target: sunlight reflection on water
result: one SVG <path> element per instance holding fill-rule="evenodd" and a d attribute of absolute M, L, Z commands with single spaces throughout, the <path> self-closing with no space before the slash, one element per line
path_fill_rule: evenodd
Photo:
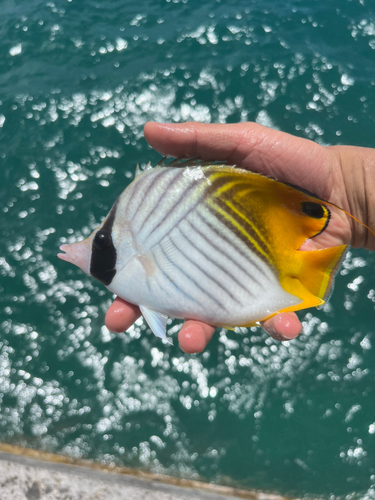
<path fill-rule="evenodd" d="M 373 20 L 363 8 L 344 1 L 341 13 L 324 4 L 315 10 L 306 5 L 250 4 L 205 6 L 193 1 L 180 1 L 142 8 L 116 2 L 115 14 L 106 1 L 97 6 L 103 17 L 70 1 L 65 6 L 51 2 L 39 10 L 37 2 L 30 2 L 22 15 L 7 1 L 8 14 L 0 20 L 2 36 L 0 121 L 2 174 L 6 181 L 0 185 L 3 236 L 0 256 L 1 324 L 0 351 L 0 440 L 67 454 L 71 456 L 147 468 L 159 472 L 293 494 L 345 495 L 370 490 L 374 477 L 373 434 L 373 316 L 375 298 L 372 254 L 349 252 L 337 280 L 332 300 L 322 309 L 302 315 L 305 334 L 295 341 L 278 344 L 257 329 L 220 330 L 204 354 L 188 357 L 177 348 L 164 345 L 150 333 L 141 318 L 126 334 L 114 335 L 103 326 L 104 315 L 112 297 L 100 284 L 56 259 L 59 244 L 84 239 L 104 217 L 117 196 L 133 178 L 136 165 L 160 160 L 143 140 L 143 126 L 146 120 L 224 122 L 252 120 L 326 144 L 338 142 L 371 145 L 373 125 Z M 176 340 L 179 323 L 169 324 L 169 335 Z"/>

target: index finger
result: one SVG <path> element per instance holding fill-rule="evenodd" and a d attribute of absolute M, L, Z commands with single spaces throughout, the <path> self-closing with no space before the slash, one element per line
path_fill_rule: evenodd
<path fill-rule="evenodd" d="M 207 124 L 195 122 L 179 123 L 163 123 L 147 122 L 144 128 L 144 134 L 146 139 L 151 146 L 162 154 L 169 156 L 192 158 L 197 157 L 210 160 L 225 161 L 259 173 L 271 176 L 281 181 L 292 183 L 304 183 L 308 180 L 308 186 L 302 186 L 324 197 L 320 175 L 326 167 L 326 153 L 325 148 L 309 140 L 304 139 L 251 122 L 232 124 Z M 326 182 L 324 189 L 328 192 L 330 188 Z M 315 172 L 315 176 L 311 176 L 312 167 Z"/>

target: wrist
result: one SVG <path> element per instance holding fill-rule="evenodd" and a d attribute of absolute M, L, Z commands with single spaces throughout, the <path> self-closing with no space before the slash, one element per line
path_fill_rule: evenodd
<path fill-rule="evenodd" d="M 345 209 L 354 217 L 375 232 L 375 150 L 370 148 L 366 148 L 350 146 L 334 146 L 329 148 L 337 157 L 339 162 L 345 194 L 342 200 L 341 208 Z M 353 247 L 362 247 L 371 250 L 375 250 L 375 237 L 368 229 L 351 218 L 350 222 L 352 230 L 352 241 L 351 243 Z"/>

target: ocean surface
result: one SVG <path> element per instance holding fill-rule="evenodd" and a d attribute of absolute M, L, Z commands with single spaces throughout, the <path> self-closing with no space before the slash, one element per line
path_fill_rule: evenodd
<path fill-rule="evenodd" d="M 159 162 L 160 156 L 147 145 L 142 132 L 146 120 L 224 122 L 254 121 L 325 144 L 350 144 L 375 147 L 375 11 L 371 0 L 333 0 L 324 2 L 301 0 L 208 0 L 120 0 L 0 0 L 0 441 L 113 464 L 130 466 L 177 476 L 289 495 L 338 499 L 375 498 L 375 255 L 363 250 L 351 250 L 336 280 L 333 296 L 324 309 L 301 313 L 305 333 L 292 342 L 278 343 L 259 330 L 219 331 L 203 354 L 188 356 L 175 346 L 163 345 L 140 320 L 126 333 L 114 335 L 102 325 L 112 295 L 99 283 L 56 257 L 59 245 L 83 238 L 101 221 L 120 192 L 133 179 L 136 163 Z M 176 338 L 179 324 L 172 323 L 170 334 Z"/>

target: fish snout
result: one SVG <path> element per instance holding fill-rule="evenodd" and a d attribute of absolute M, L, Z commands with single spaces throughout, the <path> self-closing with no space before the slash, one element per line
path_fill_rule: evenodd
<path fill-rule="evenodd" d="M 91 238 L 87 238 L 87 239 L 77 243 L 60 245 L 60 250 L 66 253 L 58 253 L 58 257 L 63 260 L 73 264 L 83 270 L 86 274 L 90 275 L 91 246 L 92 248 Z"/>

